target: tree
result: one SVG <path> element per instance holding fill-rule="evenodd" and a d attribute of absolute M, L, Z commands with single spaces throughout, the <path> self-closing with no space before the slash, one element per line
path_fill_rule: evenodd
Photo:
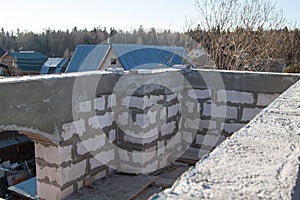
<path fill-rule="evenodd" d="M 285 52 L 287 47 L 291 42 L 288 34 L 283 31 L 285 25 L 285 19 L 282 13 L 277 8 L 275 3 L 267 0 L 197 0 L 196 5 L 199 15 L 200 21 L 197 30 L 189 32 L 196 40 L 203 40 L 204 46 L 215 62 L 218 68 L 223 69 L 245 69 L 244 66 L 248 66 L 252 63 L 262 62 L 266 59 L 277 59 L 285 57 L 279 53 Z M 257 71 L 264 71 L 264 69 L 260 69 Z M 257 70 L 255 67 L 250 70 Z"/>
<path fill-rule="evenodd" d="M 196 3 L 197 10 L 199 11 L 200 23 L 201 27 L 203 27 L 208 30 L 215 29 L 221 32 L 223 31 L 232 30 L 237 27 L 249 30 L 256 30 L 260 28 L 264 29 L 268 29 L 272 28 L 274 29 L 283 28 L 285 25 L 285 19 L 281 11 L 277 10 L 276 3 L 266 0 L 204 0 L 197 0 Z"/>

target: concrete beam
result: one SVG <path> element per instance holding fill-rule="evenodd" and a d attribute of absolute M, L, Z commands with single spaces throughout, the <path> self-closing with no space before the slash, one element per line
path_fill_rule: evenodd
<path fill-rule="evenodd" d="M 39 135 L 58 145 L 61 140 L 62 125 L 76 120 L 76 110 L 74 110 L 74 103 L 83 102 L 104 94 L 111 94 L 114 90 L 123 91 L 124 95 L 128 95 L 126 88 L 137 86 L 136 95 L 139 93 L 146 93 L 147 87 L 140 91 L 138 86 L 148 83 L 154 83 L 161 84 L 172 87 L 173 92 L 178 92 L 183 90 L 182 82 L 178 82 L 180 76 L 184 77 L 186 81 L 184 84 L 189 84 L 192 89 L 224 86 L 228 90 L 252 91 L 257 92 L 278 93 L 282 92 L 300 78 L 296 75 L 286 75 L 277 73 L 260 73 L 240 72 L 209 70 L 195 70 L 181 71 L 164 69 L 166 70 L 154 70 L 134 71 L 124 75 L 108 73 L 104 71 L 75 73 L 59 75 L 13 78 L 0 79 L 0 130 L 16 130 Z"/>
<path fill-rule="evenodd" d="M 69 122 L 74 121 L 72 113 L 74 96 L 75 85 L 78 87 L 77 90 L 86 91 L 83 95 L 76 97 L 79 100 L 92 99 L 96 95 L 90 93 L 88 89 L 91 84 L 103 93 L 111 93 L 112 87 L 119 77 L 119 75 L 103 72 L 86 73 L 44 76 L 10 78 L 0 79 L 0 131 L 7 130 L 19 130 L 33 139 L 42 140 L 44 139 L 37 137 L 40 136 L 49 141 L 58 144 L 61 140 L 62 125 Z"/>

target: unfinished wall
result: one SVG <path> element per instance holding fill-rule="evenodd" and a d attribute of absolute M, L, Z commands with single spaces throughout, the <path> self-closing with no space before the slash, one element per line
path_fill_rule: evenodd
<path fill-rule="evenodd" d="M 176 181 L 172 187 L 153 197 L 153 199 L 290 199 L 294 200 L 299 199 L 300 191 L 300 139 L 300 80 L 280 96 L 244 127 L 235 133 L 227 140 L 221 144 L 208 155 L 201 160 L 193 167 L 187 171 Z"/>
<path fill-rule="evenodd" d="M 189 150 L 194 151 L 199 151 L 199 159 L 205 154 L 210 151 L 229 136 L 241 128 L 257 115 L 261 110 L 267 106 L 288 87 L 286 83 L 290 81 L 292 77 L 287 76 L 283 76 L 279 74 L 234 72 L 213 72 L 209 71 L 197 71 L 200 73 L 191 72 L 184 74 L 191 86 L 183 95 L 185 98 L 183 106 L 186 115 L 183 119 L 184 135 L 195 132 L 198 132 Z M 221 78 L 222 82 L 218 82 Z"/>
<path fill-rule="evenodd" d="M 134 173 L 147 173 L 163 167 L 180 156 L 189 148 L 199 152 L 199 158 L 245 124 L 282 92 L 295 82 L 300 77 L 281 74 L 253 73 L 200 70 L 174 71 L 135 71 L 124 74 L 113 74 L 105 72 L 93 72 L 15 79 L 0 80 L 0 106 L 3 111 L 0 115 L 0 129 L 17 130 L 30 133 L 32 139 L 35 134 L 45 139 L 36 139 L 36 146 L 38 194 L 41 199 L 59 199 L 96 180 L 105 176 L 113 169 Z"/>

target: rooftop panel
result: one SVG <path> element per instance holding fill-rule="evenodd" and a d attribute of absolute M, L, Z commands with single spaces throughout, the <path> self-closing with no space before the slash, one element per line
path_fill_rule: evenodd
<path fill-rule="evenodd" d="M 99 45 L 77 45 L 77 46 L 69 64 L 66 70 L 66 72 L 74 72 L 87 71 L 91 71 L 98 70 L 99 67 L 108 51 L 110 46 L 108 45 L 103 44 Z"/>
<path fill-rule="evenodd" d="M 187 59 L 187 55 L 183 47 L 159 46 L 142 45 L 124 44 L 113 44 L 112 47 L 114 51 L 118 57 L 123 66 L 125 70 L 129 70 L 135 68 L 163 68 L 172 67 L 175 65 L 180 65 L 184 64 L 186 59 Z"/>

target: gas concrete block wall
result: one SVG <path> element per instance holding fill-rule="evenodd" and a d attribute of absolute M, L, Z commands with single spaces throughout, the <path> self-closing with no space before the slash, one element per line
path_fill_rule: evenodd
<path fill-rule="evenodd" d="M 190 147 L 190 150 L 199 152 L 199 159 L 217 146 L 229 136 L 244 126 L 275 99 L 288 87 L 285 83 L 289 82 L 291 77 L 278 74 L 257 73 L 237 72 L 227 73 L 223 71 L 216 71 L 202 70 L 202 71 L 183 73 L 187 81 L 189 86 L 183 95 L 185 98 L 181 109 L 186 111 L 183 120 L 183 125 L 184 138 L 191 133 L 198 133 L 193 136 L 193 141 Z M 190 136 L 189 139 L 192 140 L 192 136 Z"/>
<path fill-rule="evenodd" d="M 79 109 L 76 113 L 78 120 L 74 123 L 81 141 L 77 146 L 77 151 L 91 153 L 95 160 L 114 169 L 131 173 L 146 173 L 154 171 L 169 164 L 171 158 L 175 159 L 182 154 L 181 142 L 182 136 L 180 130 L 182 120 L 178 98 L 183 87 L 183 77 L 175 79 L 178 85 L 173 84 L 168 74 L 161 75 L 156 74 L 158 81 L 150 80 L 154 75 L 141 75 L 133 74 L 125 79 L 118 80 L 120 84 L 116 85 L 111 93 L 103 93 L 99 92 L 94 99 L 90 100 L 75 102 L 74 107 Z M 98 153 L 93 153 L 98 150 L 96 146 L 103 146 L 105 142 L 105 147 L 106 153 L 103 153 L 104 150 L 100 149 Z M 92 137 L 101 134 L 103 138 Z M 68 134 L 62 136 L 67 138 L 72 137 Z M 100 140 L 103 144 L 96 143 Z M 148 79 L 149 83 L 144 83 Z M 87 150 L 81 150 L 82 148 Z"/>
<path fill-rule="evenodd" d="M 29 77 L 0 80 L 0 109 L 0 130 L 17 130 L 23 132 L 35 141 L 35 150 L 36 154 L 38 195 L 40 199 L 60 199 L 82 187 L 90 184 L 95 180 L 105 176 L 113 170 L 118 170 L 130 173 L 147 173 L 163 167 L 180 156 L 189 148 L 199 152 L 199 159 L 205 154 L 247 123 L 276 97 L 299 79 L 299 76 L 293 75 L 260 73 L 196 70 L 147 71 L 134 71 L 123 74 L 116 74 L 105 72 L 89 72 L 59 75 Z"/>
<path fill-rule="evenodd" d="M 227 137 L 241 128 L 257 115 L 260 111 L 274 100 L 280 93 L 269 91 L 272 93 L 261 93 L 255 90 L 246 92 L 242 90 L 229 90 L 223 89 L 212 88 L 208 89 L 188 89 L 187 100 L 184 106 L 186 107 L 188 113 L 194 113 L 198 114 L 198 119 L 192 120 L 185 119 L 185 126 L 191 128 L 197 129 L 198 133 L 193 143 L 196 148 L 208 149 L 209 151 L 216 146 Z M 207 142 L 214 137 L 218 137 L 218 139 L 210 140 L 213 142 Z M 190 103 L 193 101 L 198 103 L 196 104 Z M 195 126 L 192 124 L 199 124 L 199 126 Z"/>
<path fill-rule="evenodd" d="M 113 149 L 107 149 L 105 145 L 104 135 L 96 134 L 90 137 L 80 138 L 78 129 L 75 127 L 84 127 L 86 126 L 79 121 L 66 124 L 63 125 L 64 129 L 62 133 L 63 141 L 58 145 L 46 145 L 35 141 L 36 167 L 37 183 L 38 195 L 40 199 L 59 199 L 71 193 L 84 186 L 90 185 L 93 181 L 106 176 L 110 173 L 110 169 L 105 165 L 105 159 L 109 158 L 109 160 L 114 157 Z M 77 126 L 74 124 L 80 124 Z M 83 130 L 81 133 L 85 133 Z M 102 163 L 99 162 L 100 159 Z"/>
<path fill-rule="evenodd" d="M 252 120 L 244 127 L 235 133 L 206 156 L 201 159 L 196 165 L 187 171 L 176 181 L 172 187 L 155 196 L 150 199 L 181 199 L 286 199 L 299 199 L 300 195 L 300 133 L 300 81 L 298 81 L 280 96 Z M 264 95 L 263 98 L 270 99 L 273 95 Z"/>

